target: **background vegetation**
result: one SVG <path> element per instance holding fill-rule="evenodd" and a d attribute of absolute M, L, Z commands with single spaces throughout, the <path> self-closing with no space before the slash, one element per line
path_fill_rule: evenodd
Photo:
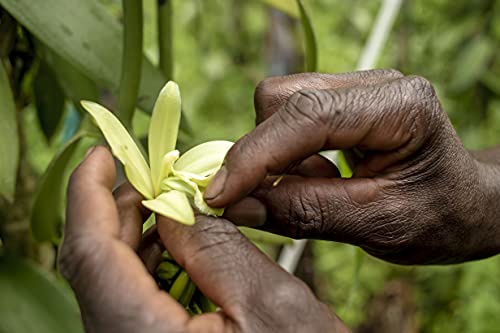
<path fill-rule="evenodd" d="M 53 50 L 26 29 L 16 24 L 14 34 L 5 34 L 8 20 L 18 20 L 7 15 L 7 0 L 0 0 L 0 36 L 15 36 L 14 45 L 4 37 L 0 38 L 0 60 L 8 65 L 16 106 L 16 118 L 20 135 L 20 157 L 15 198 L 12 203 L 0 198 L 0 326 L 0 332 L 41 332 L 40 327 L 47 327 L 46 332 L 80 331 L 77 309 L 68 288 L 58 276 L 55 265 L 58 237 L 52 237 L 55 231 L 42 230 L 40 234 L 52 236 L 33 239 L 30 227 L 32 208 L 41 217 L 54 212 L 62 219 L 63 196 L 51 193 L 37 206 L 41 178 L 55 154 L 81 127 L 81 116 L 73 102 L 82 97 L 96 94 L 109 105 L 113 105 L 114 78 L 96 78 L 92 72 L 82 70 L 87 64 L 66 67 Z M 303 66 L 300 22 L 260 2 L 239 0 L 173 0 L 173 77 L 179 84 L 183 95 L 185 147 L 213 139 L 237 139 L 254 127 L 253 92 L 256 84 L 266 76 L 301 71 Z M 500 325 L 500 257 L 462 265 L 439 267 L 402 267 L 381 262 L 348 245 L 313 241 L 299 270 L 321 299 L 330 304 L 345 321 L 360 332 L 497 332 Z M 466 147 L 473 149 L 488 147 L 500 143 L 500 59 L 497 55 L 500 44 L 500 2 L 493 0 L 405 0 L 377 67 L 393 67 L 407 74 L 422 75 L 433 82 L 443 104 Z M 335 73 L 353 70 L 380 5 L 380 1 L 309 0 L 304 2 L 312 20 L 318 41 L 319 71 Z M 156 1 L 145 0 L 145 26 L 144 45 L 146 54 L 153 64 L 158 62 L 156 19 Z M 111 20 L 109 30 L 112 36 L 122 16 L 120 0 L 95 0 L 105 8 L 102 20 Z M 96 141 L 90 137 L 83 139 L 68 158 L 71 166 L 58 173 L 59 178 L 78 162 L 87 146 Z M 133 125 L 139 137 L 146 132 L 148 117 L 145 112 L 137 112 Z M 114 45 L 101 45 L 103 54 L 112 57 Z M 58 63 L 59 72 L 53 73 L 53 63 Z M 5 99 L 0 99 L 0 108 L 5 107 Z M 2 132 L 0 140 L 8 140 Z"/>

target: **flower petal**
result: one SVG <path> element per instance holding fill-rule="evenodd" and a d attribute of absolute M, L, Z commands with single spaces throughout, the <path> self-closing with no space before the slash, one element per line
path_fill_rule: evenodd
<path fill-rule="evenodd" d="M 160 187 L 162 179 L 162 160 L 165 154 L 175 149 L 177 139 L 181 113 L 181 99 L 178 85 L 174 81 L 169 81 L 161 91 L 156 101 L 150 122 L 148 142 L 150 166 L 151 168 L 151 176 L 156 194 L 160 194 Z"/>
<path fill-rule="evenodd" d="M 154 192 L 150 176 L 150 170 L 140 150 L 125 128 L 111 111 L 96 103 L 82 100 L 81 104 L 86 111 L 92 116 L 111 148 L 114 155 L 124 166 L 128 179 L 135 188 L 147 199 L 153 199 Z"/>
<path fill-rule="evenodd" d="M 174 150 L 165 154 L 161 162 L 161 165 L 159 178 L 162 180 L 168 177 L 169 175 L 173 170 L 173 165 L 178 158 L 179 158 L 179 154 L 180 154 L 178 150 Z M 159 190 L 157 194 L 159 194 L 160 191 Z M 160 186 L 161 188 L 161 183 Z"/>
<path fill-rule="evenodd" d="M 224 208 L 213 208 L 209 206 L 205 201 L 203 197 L 204 190 L 205 188 L 198 185 L 193 181 L 181 175 L 177 175 L 174 177 L 170 177 L 163 181 L 162 188 L 168 188 L 169 186 L 185 193 L 191 198 L 192 198 L 192 202 L 199 212 L 206 215 L 215 216 L 220 216 L 224 213 Z"/>
<path fill-rule="evenodd" d="M 174 165 L 174 169 L 177 171 L 187 172 L 205 177 L 214 174 L 221 166 L 228 151 L 233 144 L 232 142 L 219 140 L 221 141 L 211 141 L 196 146 L 186 152 L 178 159 Z"/>
<path fill-rule="evenodd" d="M 173 170 L 174 175 L 184 178 L 186 178 L 190 180 L 199 186 L 203 187 L 207 187 L 211 180 L 214 176 L 215 172 L 210 175 L 206 176 L 200 176 L 200 175 L 188 172 L 181 171 L 177 171 Z M 215 170 L 216 171 L 219 169 Z"/>
<path fill-rule="evenodd" d="M 142 201 L 142 204 L 147 208 L 154 212 L 183 224 L 190 225 L 195 223 L 194 213 L 186 194 L 179 191 L 173 190 L 160 194 L 156 199 Z"/>
<path fill-rule="evenodd" d="M 162 181 L 161 190 L 166 191 L 176 190 L 184 193 L 188 195 L 189 196 L 194 197 L 196 191 L 193 187 L 192 184 L 187 183 L 185 180 L 180 177 L 168 177 Z"/>

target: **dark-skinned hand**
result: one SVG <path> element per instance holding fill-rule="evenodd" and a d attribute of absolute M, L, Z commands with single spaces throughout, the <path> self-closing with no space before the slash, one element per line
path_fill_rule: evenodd
<path fill-rule="evenodd" d="M 142 223 L 149 213 L 141 207 L 141 196 L 127 184 L 121 186 L 114 194 L 111 190 L 115 180 L 115 170 L 113 158 L 105 147 L 97 147 L 90 153 L 72 175 L 69 186 L 66 231 L 60 254 L 60 267 L 63 274 L 69 281 L 77 297 L 86 331 L 94 333 L 185 332 L 349 332 L 339 319 L 317 300 L 305 284 L 283 270 L 269 259 L 244 237 L 233 224 L 223 219 L 198 216 L 196 224 L 190 228 L 159 216 L 156 229 L 142 237 Z M 167 293 L 160 290 L 151 274 L 160 260 L 164 247 L 187 272 L 199 288 L 220 307 L 220 311 L 192 317 Z"/>
<path fill-rule="evenodd" d="M 335 75 L 310 73 L 265 79 L 257 88 L 255 98 L 258 126 L 234 145 L 227 155 L 225 165 L 216 176 L 205 193 L 206 200 L 212 207 L 223 207 L 233 204 L 248 195 L 258 200 L 248 198 L 227 210 L 226 217 L 238 224 L 251 224 L 262 229 L 297 238 L 315 238 L 351 243 L 384 260 L 404 264 L 450 263 L 486 257 L 500 252 L 500 208 L 500 176 L 498 152 L 481 154 L 485 158 L 478 158 L 464 148 L 441 105 L 431 84 L 422 77 L 406 76 L 395 70 L 374 70 Z M 340 179 L 336 169 L 316 153 L 333 149 L 351 151 L 353 174 L 352 179 Z M 277 186 L 272 186 L 275 176 L 283 173 L 287 174 Z"/>

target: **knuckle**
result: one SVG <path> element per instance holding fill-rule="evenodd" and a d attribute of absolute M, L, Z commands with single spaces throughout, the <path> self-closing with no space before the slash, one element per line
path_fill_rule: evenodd
<path fill-rule="evenodd" d="M 432 84 L 426 79 L 420 76 L 409 76 L 402 79 L 403 84 L 400 92 L 406 104 L 406 108 L 409 112 L 409 117 L 407 119 L 412 121 L 412 132 L 419 141 L 423 141 L 432 134 L 436 132 L 436 129 L 446 122 L 446 115 L 442 109 Z"/>
<path fill-rule="evenodd" d="M 431 83 L 426 78 L 419 76 L 409 76 L 408 78 L 407 76 L 407 81 L 412 90 L 416 93 L 419 98 L 433 98 L 437 95 L 435 95 L 435 91 Z"/>
<path fill-rule="evenodd" d="M 205 217 L 197 217 L 197 223 L 192 227 L 193 229 L 184 240 L 184 242 L 193 242 L 194 246 L 190 247 L 184 246 L 190 249 L 188 253 L 184 253 L 183 258 L 180 258 L 179 263 L 188 269 L 188 267 L 196 267 L 200 262 L 204 262 L 207 257 L 224 257 L 235 251 L 242 243 L 243 237 L 237 228 L 231 223 L 224 220 Z"/>
<path fill-rule="evenodd" d="M 263 80 L 258 84 L 255 90 L 254 95 L 254 103 L 255 109 L 257 113 L 257 124 L 263 121 L 273 114 L 273 112 L 278 110 L 281 105 L 285 104 L 287 96 L 281 89 L 279 82 L 283 79 L 280 77 L 271 77 Z"/>
<path fill-rule="evenodd" d="M 379 82 L 381 78 L 386 79 L 395 79 L 404 77 L 404 76 L 400 71 L 393 69 L 372 69 L 374 70 L 369 70 L 361 71 L 357 72 L 360 78 L 361 79 L 367 83 L 368 83 L 376 79 L 376 82 Z"/>
<path fill-rule="evenodd" d="M 328 111 L 331 104 L 331 96 L 322 90 L 300 90 L 293 94 L 286 105 L 286 109 L 293 118 L 297 120 L 310 122 L 314 126 L 328 123 L 330 116 Z"/>
<path fill-rule="evenodd" d="M 320 233 L 325 229 L 325 222 L 327 218 L 326 207 L 328 207 L 328 203 L 324 203 L 322 198 L 316 192 L 310 193 L 305 189 L 306 192 L 299 195 L 290 197 L 290 202 L 289 204 L 290 210 L 288 214 L 290 221 L 290 225 L 294 227 L 294 231 L 295 237 L 303 237 L 303 235 L 312 235 Z"/>

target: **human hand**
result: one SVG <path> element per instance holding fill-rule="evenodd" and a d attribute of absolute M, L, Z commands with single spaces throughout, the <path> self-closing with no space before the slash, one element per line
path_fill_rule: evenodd
<path fill-rule="evenodd" d="M 205 193 L 205 198 L 212 207 L 223 207 L 234 203 L 249 194 L 265 205 L 267 212 L 253 215 L 247 210 L 245 220 L 255 219 L 254 224 L 262 229 L 297 238 L 317 238 L 356 244 L 373 255 L 392 262 L 405 264 L 446 263 L 485 257 L 499 252 L 498 212 L 491 208 L 498 205 L 498 194 L 491 195 L 491 173 L 464 148 L 440 104 L 430 83 L 421 77 L 406 77 L 394 70 L 375 70 L 335 75 L 310 73 L 265 79 L 257 88 L 255 98 L 258 127 L 234 145 L 227 155 L 225 165 L 216 176 Z M 356 150 L 364 156 L 352 160 L 353 179 L 340 179 L 336 169 L 316 153 L 330 149 Z M 242 202 L 227 210 L 226 216 L 238 224 L 246 204 Z M 268 176 L 288 173 L 277 187 L 272 185 L 275 178 Z"/>
<path fill-rule="evenodd" d="M 79 303 L 84 324 L 87 332 L 293 332 L 349 332 L 339 319 L 317 300 L 305 284 L 287 273 L 269 259 L 244 237 L 233 224 L 223 219 L 198 216 L 196 224 L 191 228 L 161 217 L 157 218 L 157 229 L 141 239 L 142 224 L 148 213 L 141 205 L 141 196 L 128 184 L 123 185 L 113 194 L 111 190 L 115 180 L 114 160 L 108 150 L 99 146 L 90 153 L 72 175 L 69 185 L 66 229 L 60 256 L 60 270 L 71 284 Z M 163 244 L 177 262 L 187 271 L 200 290 L 220 307 L 220 311 L 192 317 L 172 298 L 158 287 L 150 273 L 160 261 Z"/>

